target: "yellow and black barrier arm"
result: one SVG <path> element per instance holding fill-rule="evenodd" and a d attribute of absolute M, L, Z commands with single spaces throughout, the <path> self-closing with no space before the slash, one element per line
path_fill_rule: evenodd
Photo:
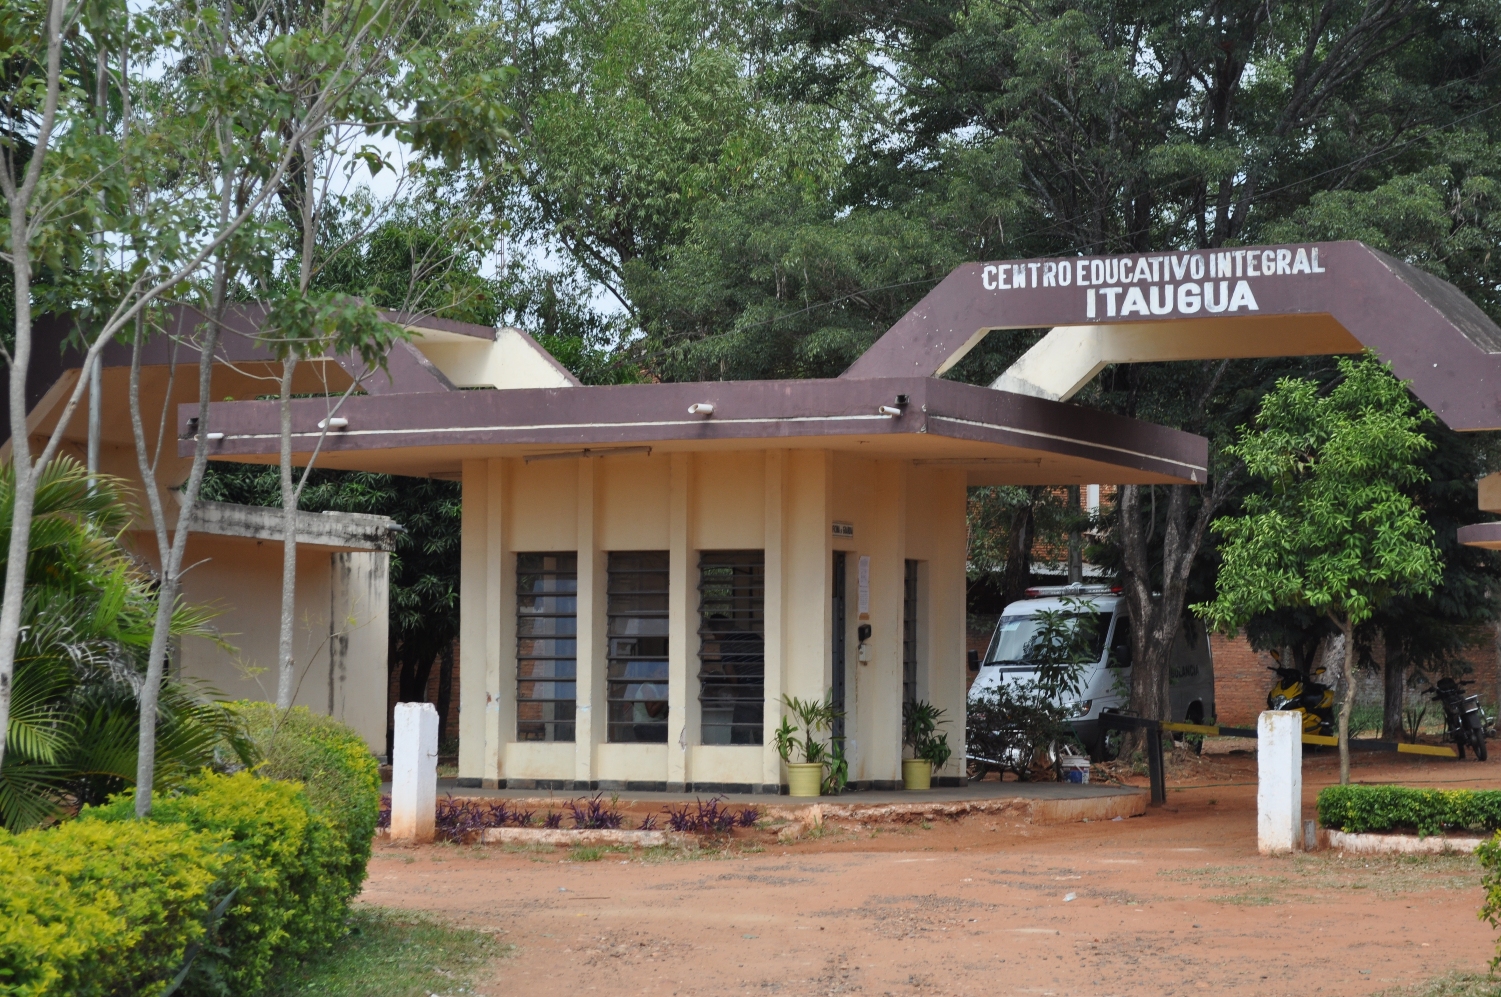
<path fill-rule="evenodd" d="M 1457 758 L 1457 753 L 1453 747 L 1377 740 L 1351 738 L 1350 749 L 1354 751 L 1389 752 L 1451 758 Z M 1184 723 L 1162 722 L 1160 726 L 1162 730 L 1178 733 L 1198 734 L 1209 736 L 1257 738 L 1255 729 Z M 1304 733 L 1302 737 L 1302 743 L 1324 746 L 1338 746 L 1338 737 Z"/>

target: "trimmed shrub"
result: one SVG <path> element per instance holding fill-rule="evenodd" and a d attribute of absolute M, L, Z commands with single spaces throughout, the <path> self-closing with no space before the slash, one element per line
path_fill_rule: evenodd
<path fill-rule="evenodd" d="M 1429 790 L 1390 786 L 1330 786 L 1320 792 L 1317 804 L 1319 819 L 1324 827 L 1350 832 L 1415 831 L 1424 836 L 1449 831 L 1475 830 L 1489 832 L 1501 831 L 1501 791 L 1461 790 Z"/>
<path fill-rule="evenodd" d="M 242 995 L 257 992 L 277 968 L 326 947 L 340 936 L 346 906 L 348 850 L 337 826 L 312 809 L 300 784 L 262 778 L 245 771 L 230 776 L 206 773 L 187 781 L 176 794 L 154 797 L 150 821 L 158 825 L 177 824 L 224 838 L 232 855 L 224 873 L 227 887 L 237 890 L 231 906 L 217 925 L 191 975 L 187 993 Z M 133 821 L 133 795 L 123 794 L 104 807 L 85 809 L 79 821 L 108 821 L 116 825 Z"/>
<path fill-rule="evenodd" d="M 78 821 L 15 836 L 0 829 L 0 992 L 11 997 L 90 997 L 120 994 L 160 994 L 188 956 L 190 948 L 204 941 L 205 923 L 220 894 L 220 875 L 229 858 L 218 834 L 183 834 L 180 829 L 144 822 L 121 824 Z"/>
<path fill-rule="evenodd" d="M 245 723 L 246 732 L 263 759 L 256 772 L 271 778 L 301 782 L 314 809 L 338 827 L 346 844 L 346 855 L 340 868 L 347 885 L 346 901 L 358 893 L 364 880 L 380 806 L 380 767 L 363 739 L 350 727 L 334 719 L 312 713 L 302 706 L 284 712 L 265 702 L 239 702 L 232 707 Z"/>

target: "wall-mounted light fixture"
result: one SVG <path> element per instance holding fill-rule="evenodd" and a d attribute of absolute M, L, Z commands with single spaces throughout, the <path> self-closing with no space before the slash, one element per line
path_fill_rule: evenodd
<path fill-rule="evenodd" d="M 897 417 L 903 415 L 909 403 L 909 396 L 905 394 L 897 394 L 895 404 L 878 406 L 877 413 L 883 415 L 890 417 Z"/>
<path fill-rule="evenodd" d="M 688 411 L 689 415 L 712 415 L 715 410 L 715 406 L 711 403 L 694 403 L 689 406 Z"/>
<path fill-rule="evenodd" d="M 215 442 L 223 440 L 226 435 L 222 432 L 211 432 L 206 435 L 206 439 L 211 442 Z"/>
<path fill-rule="evenodd" d="M 330 417 L 317 423 L 320 430 L 335 429 L 343 429 L 348 427 L 349 423 L 348 419 L 343 417 Z"/>

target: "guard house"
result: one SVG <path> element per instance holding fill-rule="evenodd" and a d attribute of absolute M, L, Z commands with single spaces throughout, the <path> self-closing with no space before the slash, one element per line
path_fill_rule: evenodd
<path fill-rule="evenodd" d="M 1378 351 L 1451 426 L 1495 428 L 1501 332 L 1455 288 L 1355 242 L 1214 251 L 968 264 L 955 271 L 837 379 L 582 387 L 523 333 L 429 321 L 392 354 L 392 381 L 348 402 L 323 445 L 319 466 L 454 478 L 463 481 L 460 781 L 469 786 L 777 791 L 786 778 L 769 736 L 782 717 L 781 697 L 832 698 L 843 711 L 852 783 L 877 789 L 899 784 L 903 700 L 926 699 L 948 711 L 954 756 L 940 782 L 963 778 L 966 487 L 983 484 L 1204 483 L 1208 444 L 1199 437 L 1065 403 L 1108 362 Z M 216 458 L 273 462 L 278 448 L 275 402 L 215 404 Z M 990 388 L 941 378 L 991 328 L 1051 328 L 1051 332 Z M 297 401 L 293 427 L 301 460 L 319 440 L 324 401 Z M 196 408 L 180 408 L 181 434 Z"/>

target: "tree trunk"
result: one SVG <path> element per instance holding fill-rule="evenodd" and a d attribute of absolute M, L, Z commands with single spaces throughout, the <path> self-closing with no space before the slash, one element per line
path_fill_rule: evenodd
<path fill-rule="evenodd" d="M 1340 785 L 1349 785 L 1350 754 L 1349 749 L 1349 720 L 1356 696 L 1355 673 L 1356 650 L 1353 638 L 1353 629 L 1346 619 L 1335 618 L 1331 613 L 1331 618 L 1340 629 L 1344 639 L 1342 673 L 1345 685 L 1338 725 L 1338 740 L 1340 763 Z"/>
<path fill-rule="evenodd" d="M 453 641 L 448 641 L 440 653 L 440 671 L 437 708 L 439 720 L 439 746 L 449 742 L 449 715 L 452 698 L 452 686 L 455 658 Z"/>
<path fill-rule="evenodd" d="M 1026 597 L 1026 591 L 1032 584 L 1031 564 L 1033 544 L 1035 537 L 1035 506 L 1042 489 L 1035 486 L 1028 488 L 1029 501 L 1013 513 L 1008 539 L 1006 562 L 1002 577 L 1002 606 Z"/>
<path fill-rule="evenodd" d="M 1403 709 L 1406 691 L 1406 661 L 1397 642 L 1388 635 L 1383 635 L 1385 648 L 1382 739 L 1395 742 L 1401 739 L 1403 732 Z"/>
<path fill-rule="evenodd" d="M 1212 490 L 1200 489 L 1201 505 L 1192 524 L 1187 519 L 1192 486 L 1168 486 L 1168 501 L 1163 532 L 1161 594 L 1154 597 L 1155 582 L 1148 536 L 1148 524 L 1143 521 L 1140 486 L 1124 485 L 1118 491 L 1119 512 L 1117 529 L 1123 554 L 1122 581 L 1132 628 L 1132 668 L 1129 709 L 1145 719 L 1170 720 L 1169 709 L 1169 661 L 1181 624 L 1191 569 L 1205 537 L 1209 523 L 1229 488 L 1221 481 Z M 1141 738 L 1132 736 L 1133 750 L 1141 746 Z"/>
<path fill-rule="evenodd" d="M 297 359 L 289 349 L 284 360 L 280 388 L 280 480 L 282 504 L 283 562 L 278 659 L 277 707 L 284 710 L 291 707 L 294 698 L 295 661 L 293 650 L 296 566 L 296 526 L 297 494 L 294 488 L 292 463 L 291 388 Z"/>
<path fill-rule="evenodd" d="M 1074 584 L 1083 583 L 1082 534 L 1080 527 L 1082 516 L 1080 485 L 1069 485 L 1067 489 L 1070 519 L 1068 534 L 1068 562 L 1067 575 L 1069 583 Z"/>

